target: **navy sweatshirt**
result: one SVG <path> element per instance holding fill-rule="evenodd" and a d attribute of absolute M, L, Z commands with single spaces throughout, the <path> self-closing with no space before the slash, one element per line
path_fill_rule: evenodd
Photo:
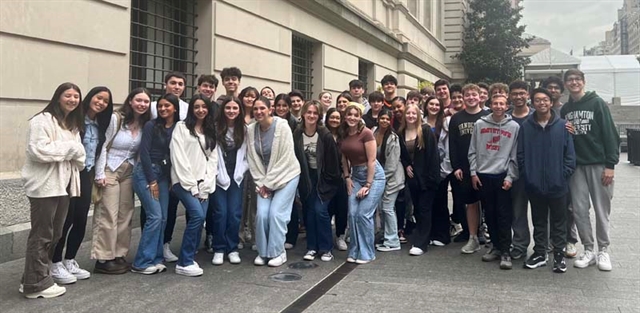
<path fill-rule="evenodd" d="M 565 127 L 566 121 L 561 118 L 552 110 L 552 116 L 548 124 L 543 128 L 536 120 L 535 114 L 531 115 L 524 121 L 519 133 L 517 154 L 520 178 L 524 179 L 526 191 L 530 194 L 546 197 L 557 198 L 567 194 L 569 190 L 569 180 L 576 167 L 576 156 L 572 137 Z"/>
<path fill-rule="evenodd" d="M 146 179 L 150 183 L 157 180 L 158 178 L 152 169 L 152 164 L 160 165 L 163 160 L 170 162 L 169 155 L 169 146 L 176 123 L 175 123 L 169 128 L 163 128 L 163 131 L 160 135 L 154 128 L 157 120 L 151 120 L 144 125 L 139 151 L 140 161 L 143 167 Z M 169 178 L 170 173 L 162 173 L 163 176 Z"/>

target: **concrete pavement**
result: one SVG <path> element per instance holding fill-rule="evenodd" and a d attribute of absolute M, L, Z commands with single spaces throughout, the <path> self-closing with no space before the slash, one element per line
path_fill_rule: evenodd
<path fill-rule="evenodd" d="M 553 274 L 550 266 L 534 270 L 522 269 L 522 260 L 514 262 L 514 270 L 501 271 L 496 263 L 482 263 L 480 258 L 484 250 L 472 255 L 460 255 L 460 243 L 441 248 L 434 247 L 422 257 L 409 257 L 407 245 L 401 251 L 377 254 L 377 260 L 367 265 L 358 266 L 305 311 L 308 312 L 569 312 L 640 312 L 640 168 L 629 165 L 626 161 L 626 155 L 621 155 L 621 164 L 617 166 L 615 192 L 611 222 L 611 255 L 614 268 L 612 272 L 601 272 L 594 266 L 584 269 L 576 269 L 569 260 L 566 274 Z M 329 262 L 314 261 L 319 267 L 299 270 L 286 268 L 292 263 L 301 262 L 305 244 L 301 238 L 296 249 L 289 253 L 289 262 L 280 268 L 256 267 L 251 264 L 256 253 L 247 249 L 241 251 L 242 264 L 215 267 L 210 264 L 211 255 L 200 251 L 196 258 L 206 272 L 201 278 L 188 278 L 173 273 L 174 265 L 169 265 L 169 272 L 148 276 L 130 273 L 116 276 L 94 275 L 89 279 L 67 286 L 67 295 L 54 299 L 26 300 L 17 291 L 24 264 L 24 259 L 7 262 L 0 265 L 0 312 L 174 312 L 178 311 L 201 312 L 277 312 L 285 308 L 341 265 L 347 253 L 336 251 L 336 260 Z M 283 272 L 301 274 L 302 280 L 291 282 L 278 282 L 270 279 L 269 275 Z M 93 264 L 88 258 L 88 243 L 84 243 L 77 259 L 82 267 L 92 270 Z M 185 219 L 179 217 L 173 248 L 174 252 L 178 251 Z M 129 260 L 135 252 L 140 231 L 136 228 Z"/>

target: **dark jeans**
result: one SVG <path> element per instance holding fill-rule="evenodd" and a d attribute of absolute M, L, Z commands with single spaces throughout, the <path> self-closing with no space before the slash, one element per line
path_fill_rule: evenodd
<path fill-rule="evenodd" d="M 61 196 L 59 197 L 37 198 L 28 198 L 30 203 L 30 219 L 31 229 L 28 236 L 23 277 L 22 281 L 25 294 L 29 294 L 42 291 L 50 287 L 55 283 L 50 275 L 50 269 L 49 264 L 54 252 L 55 244 L 60 238 L 62 234 L 62 230 L 69 205 L 69 196 Z"/>
<path fill-rule="evenodd" d="M 554 252 L 561 252 L 565 249 L 567 241 L 567 195 L 557 198 L 550 198 L 529 194 L 529 200 L 531 204 L 531 209 L 532 221 L 534 228 L 533 236 L 534 242 L 534 251 L 541 254 L 545 254 L 548 246 L 548 228 L 550 225 L 550 234 L 551 240 L 554 244 L 553 248 Z"/>
<path fill-rule="evenodd" d="M 225 190 L 218 186 L 212 197 L 209 198 L 216 203 L 213 207 L 213 221 L 210 226 L 212 230 L 213 238 L 213 251 L 219 253 L 228 253 L 237 251 L 240 238 L 239 233 L 242 214 L 242 203 L 243 199 L 242 191 L 244 187 L 244 182 L 239 186 L 232 180 L 227 190 Z M 209 205 L 210 210 L 213 206 Z M 209 221 L 207 225 L 209 228 Z"/>
<path fill-rule="evenodd" d="M 77 253 L 84 238 L 88 213 L 91 203 L 91 196 L 93 184 L 94 169 L 87 171 L 85 169 L 80 172 L 80 180 L 81 196 L 70 199 L 69 207 L 64 224 L 61 237 L 56 245 L 52 260 L 53 263 L 61 262 L 63 251 L 66 243 L 66 248 L 65 259 L 75 259 Z"/>
<path fill-rule="evenodd" d="M 449 229 L 448 191 L 449 180 L 451 176 L 446 176 L 440 183 L 436 192 L 433 204 L 432 217 L 431 240 L 437 240 L 447 245 L 451 241 Z"/>
<path fill-rule="evenodd" d="M 178 198 L 173 191 L 170 191 L 169 198 L 167 221 L 166 226 L 164 232 L 164 243 L 168 243 L 171 242 L 172 236 L 174 230 L 177 217 L 177 209 L 179 202 Z M 141 202 L 140 219 L 141 229 L 143 231 L 146 220 L 146 214 Z M 188 223 L 189 215 L 187 211 L 185 211 L 185 217 Z"/>
<path fill-rule="evenodd" d="M 407 194 L 407 189 L 409 188 L 405 188 L 400 191 L 399 190 L 398 196 L 395 202 L 395 208 L 396 212 L 397 224 L 398 231 L 404 231 L 405 227 L 406 204 Z"/>
<path fill-rule="evenodd" d="M 345 234 L 347 225 L 348 209 L 348 198 L 346 190 L 346 186 L 343 182 L 338 188 L 337 194 L 333 197 L 329 203 L 329 215 L 335 217 L 335 233 L 337 237 Z"/>
<path fill-rule="evenodd" d="M 417 247 L 425 251 L 428 249 L 430 241 L 430 237 L 432 226 L 432 214 L 433 206 L 436 190 L 428 189 L 426 190 L 422 189 L 416 177 L 410 178 L 408 180 L 414 208 L 414 216 L 416 220 L 416 227 L 412 234 L 411 240 L 413 246 Z"/>
<path fill-rule="evenodd" d="M 511 229 L 513 212 L 512 205 L 511 192 L 502 188 L 506 174 L 498 175 L 489 175 L 477 174 L 482 184 L 480 188 L 481 200 L 481 204 L 485 211 L 485 217 L 494 247 L 502 253 L 509 253 L 512 239 Z"/>
<path fill-rule="evenodd" d="M 179 255 L 178 265 L 183 266 L 188 266 L 194 263 L 195 254 L 201 238 L 201 234 L 207 210 L 208 210 L 208 198 L 206 201 L 202 201 L 198 198 L 194 197 L 191 192 L 185 189 L 178 183 L 172 186 L 173 191 L 183 204 L 186 212 L 190 212 L 190 218 L 187 222 L 182 240 L 181 249 Z"/>
<path fill-rule="evenodd" d="M 300 208 L 296 201 L 294 199 L 290 216 L 290 220 L 287 226 L 287 230 L 286 234 L 285 243 L 291 244 L 295 246 L 296 245 L 299 233 L 300 221 L 300 216 L 299 212 Z"/>
<path fill-rule="evenodd" d="M 306 212 L 306 222 L 305 222 L 307 234 L 307 250 L 314 250 L 319 253 L 323 253 L 331 251 L 333 247 L 332 240 L 331 220 L 328 208 L 330 201 L 322 201 L 319 197 L 317 190 L 318 173 L 316 169 L 310 169 L 309 170 L 312 188 L 311 192 L 303 203 L 303 208 Z"/>

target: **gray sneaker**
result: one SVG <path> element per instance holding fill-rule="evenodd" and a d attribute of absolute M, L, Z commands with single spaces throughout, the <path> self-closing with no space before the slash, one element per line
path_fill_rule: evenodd
<path fill-rule="evenodd" d="M 490 250 L 485 253 L 482 257 L 482 261 L 485 262 L 492 262 L 500 259 L 501 256 L 499 251 L 493 247 Z"/>
<path fill-rule="evenodd" d="M 512 269 L 512 265 L 511 256 L 507 253 L 505 253 L 501 256 L 500 269 L 506 270 L 510 270 Z"/>
<path fill-rule="evenodd" d="M 472 254 L 480 250 L 481 248 L 479 243 L 478 238 L 470 237 L 467 243 L 461 248 L 461 252 L 464 254 Z"/>
<path fill-rule="evenodd" d="M 510 253 L 510 257 L 514 260 L 518 260 L 526 256 L 526 253 L 516 249 L 512 249 Z"/>

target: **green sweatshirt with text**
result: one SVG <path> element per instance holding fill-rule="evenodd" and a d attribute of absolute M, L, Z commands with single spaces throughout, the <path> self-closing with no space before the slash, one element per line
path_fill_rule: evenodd
<path fill-rule="evenodd" d="M 561 110 L 561 117 L 572 123 L 575 129 L 574 139 L 574 143 L 577 160 L 577 165 L 589 165 L 604 164 L 606 168 L 613 169 L 619 160 L 619 152 L 620 138 L 607 105 L 603 99 L 598 96 L 595 92 L 589 91 L 580 99 L 575 101 L 570 97 L 568 102 L 564 104 Z"/>

